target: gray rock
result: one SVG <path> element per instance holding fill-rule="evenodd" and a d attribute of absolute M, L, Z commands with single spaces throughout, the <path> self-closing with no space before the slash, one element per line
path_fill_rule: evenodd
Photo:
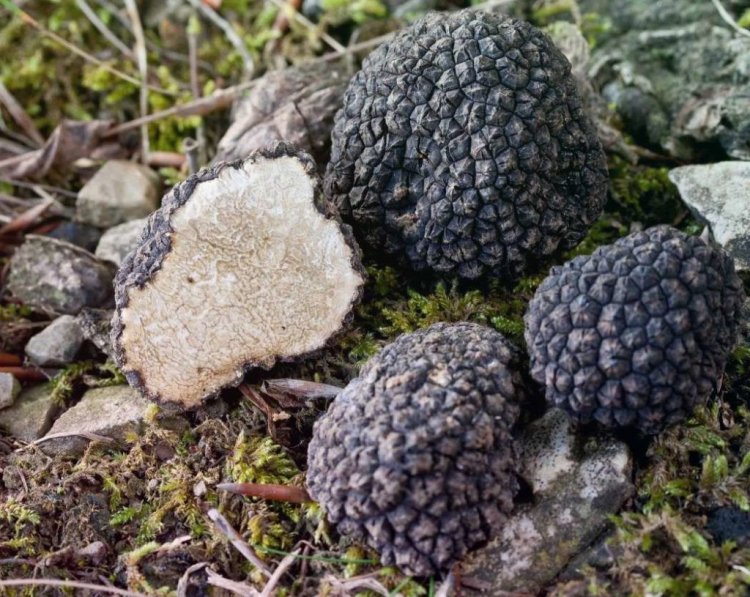
<path fill-rule="evenodd" d="M 82 331 L 75 317 L 68 315 L 64 315 L 57 318 L 42 331 L 31 338 L 25 348 L 25 352 L 32 362 L 40 366 L 65 365 L 73 361 L 81 346 L 84 339 Z"/>
<path fill-rule="evenodd" d="M 750 159 L 750 39 L 734 31 L 723 22 L 712 3 L 687 0 L 581 0 L 581 12 L 599 15 L 608 22 L 607 31 L 600 34 L 592 54 L 590 75 L 620 115 L 627 131 L 640 143 L 656 147 L 682 159 L 712 158 L 718 149 L 728 156 L 740 159 Z"/>
<path fill-rule="evenodd" d="M 12 405 L 15 399 L 21 391 L 21 385 L 12 373 L 0 372 L 0 409 L 2 409 Z"/>
<path fill-rule="evenodd" d="M 530 425 L 521 441 L 523 454 L 522 471 L 534 490 L 535 503 L 518 507 L 498 536 L 485 547 L 470 555 L 464 563 L 464 573 L 486 585 L 486 593 L 495 595 L 518 591 L 536 594 L 555 578 L 571 559 L 586 548 L 607 526 L 608 516 L 618 511 L 633 490 L 630 478 L 632 463 L 627 445 L 613 439 L 590 439 L 584 444 L 574 433 L 568 417 L 559 410 L 551 410 L 541 419 Z"/>
<path fill-rule="evenodd" d="M 100 350 L 109 357 L 113 357 L 113 352 L 111 338 L 112 319 L 114 310 L 85 308 L 77 316 L 78 323 L 82 330 L 85 339 L 91 342 Z"/>
<path fill-rule="evenodd" d="M 45 453 L 52 456 L 58 455 L 73 457 L 80 455 L 86 448 L 90 440 L 83 435 L 74 434 L 94 434 L 112 439 L 118 442 L 125 443 L 128 435 L 141 429 L 147 409 L 151 403 L 130 386 L 120 385 L 88 390 L 77 404 L 70 408 L 57 419 L 47 435 L 66 434 L 70 435 L 41 442 L 40 447 Z"/>
<path fill-rule="evenodd" d="M 160 185 L 158 177 L 151 169 L 133 162 L 121 160 L 113 160 L 105 163 L 79 192 L 76 204 L 77 220 L 103 228 L 109 228 L 124 222 L 145 217 L 159 207 Z"/>
<path fill-rule="evenodd" d="M 696 218 L 709 225 L 715 240 L 733 256 L 737 270 L 750 270 L 750 162 L 733 161 L 701 165 L 692 165 L 675 168 L 669 172 L 669 178 L 677 186 L 682 199 Z"/>
<path fill-rule="evenodd" d="M 95 252 L 96 257 L 102 260 L 111 262 L 119 266 L 127 254 L 133 250 L 138 244 L 142 233 L 147 223 L 148 218 L 143 218 L 123 223 L 108 230 L 102 235 Z"/>
<path fill-rule="evenodd" d="M 52 388 L 48 383 L 24 389 L 20 394 L 13 405 L 0 411 L 0 426 L 7 430 L 11 436 L 27 442 L 31 442 L 39 438 L 47 432 L 61 408 L 52 398 Z"/>
<path fill-rule="evenodd" d="M 112 290 L 113 268 L 97 260 L 95 256 L 81 248 L 69 243 L 43 236 L 27 235 L 26 240 L 14 254 L 10 261 L 10 272 L 7 282 L 7 289 L 15 297 L 30 307 L 55 313 L 66 314 L 76 314 L 85 306 L 98 307 L 112 301 Z"/>
<path fill-rule="evenodd" d="M 102 234 L 100 229 L 81 222 L 71 221 L 65 221 L 47 235 L 52 238 L 66 241 L 81 247 L 88 251 L 93 251 L 96 247 Z"/>

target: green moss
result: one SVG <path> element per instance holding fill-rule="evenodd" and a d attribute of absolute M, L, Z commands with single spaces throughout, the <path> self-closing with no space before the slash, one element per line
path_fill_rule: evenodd
<path fill-rule="evenodd" d="M 608 210 L 613 207 L 615 212 L 625 217 L 630 221 L 637 221 L 646 226 L 661 224 L 686 224 L 691 221 L 675 185 L 668 179 L 668 168 L 657 168 L 630 164 L 620 157 L 611 157 L 609 165 L 612 187 L 612 198 L 615 205 L 608 206 Z"/>
<path fill-rule="evenodd" d="M 115 364 L 110 361 L 99 363 L 92 361 L 84 361 L 69 364 L 49 382 L 52 388 L 51 398 L 60 405 L 67 405 L 71 400 L 77 388 L 81 386 L 91 387 L 103 387 L 123 384 L 127 383 L 125 378 Z"/>
<path fill-rule="evenodd" d="M 0 504 L 0 549 L 9 550 L 19 555 L 33 555 L 37 548 L 37 541 L 33 529 L 40 524 L 41 518 L 38 512 L 29 508 L 12 497 Z"/>

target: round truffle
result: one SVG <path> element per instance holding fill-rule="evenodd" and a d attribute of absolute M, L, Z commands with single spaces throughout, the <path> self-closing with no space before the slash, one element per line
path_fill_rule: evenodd
<path fill-rule="evenodd" d="M 321 194 L 313 159 L 284 143 L 273 149 L 254 153 L 244 160 L 220 164 L 189 177 L 165 196 L 162 207 L 151 216 L 139 246 L 124 260 L 115 280 L 116 310 L 112 333 L 116 360 L 130 383 L 148 397 L 190 408 L 225 387 L 239 383 L 248 368 L 272 366 L 275 362 L 297 359 L 319 349 L 343 329 L 363 291 L 364 272 L 350 228 L 340 222 L 334 208 Z"/>
<path fill-rule="evenodd" d="M 341 533 L 366 542 L 380 553 L 382 564 L 399 566 L 406 574 L 424 576 L 443 572 L 473 548 L 486 541 L 506 521 L 518 485 L 513 472 L 517 461 L 510 430 L 519 415 L 518 401 L 523 390 L 518 365 L 519 353 L 507 339 L 493 330 L 473 323 L 440 324 L 398 338 L 369 361 L 358 376 L 342 392 L 315 426 L 308 454 L 307 485 L 311 496 L 318 501 Z"/>
<path fill-rule="evenodd" d="M 535 380 L 545 385 L 548 402 L 563 409 L 580 422 L 596 421 L 608 427 L 633 426 L 646 433 L 655 433 L 685 418 L 697 405 L 703 403 L 720 384 L 728 354 L 736 341 L 744 292 L 732 260 L 722 249 L 710 246 L 698 237 L 690 236 L 668 226 L 658 226 L 627 236 L 611 245 L 599 247 L 592 255 L 578 257 L 567 263 L 553 268 L 532 299 L 525 317 L 525 336 L 531 359 L 531 373 Z"/>
<path fill-rule="evenodd" d="M 467 10 L 450 14 L 432 12 L 371 53 L 350 83 L 332 133 L 332 153 L 323 186 L 366 247 L 395 256 L 418 270 L 426 269 L 471 279 L 486 275 L 519 275 L 529 259 L 577 245 L 600 213 L 605 201 L 608 177 L 605 157 L 592 122 L 585 114 L 568 61 L 545 34 L 527 22 L 499 15 Z"/>

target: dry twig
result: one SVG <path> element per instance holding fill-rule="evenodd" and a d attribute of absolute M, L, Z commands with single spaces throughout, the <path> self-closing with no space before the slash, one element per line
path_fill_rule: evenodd
<path fill-rule="evenodd" d="M 243 597 L 259 597 L 260 594 L 254 589 L 246 584 L 231 580 L 224 577 L 213 571 L 212 569 L 208 568 L 207 571 L 207 582 L 213 586 L 225 589 Z"/>
<path fill-rule="evenodd" d="M 44 144 L 44 139 L 32 120 L 23 108 L 0 80 L 0 104 L 4 105 L 14 120 L 29 138 L 38 148 Z"/>
<path fill-rule="evenodd" d="M 334 38 L 320 29 L 291 5 L 281 0 L 272 0 L 270 1 L 286 14 L 290 14 L 293 19 L 320 37 L 324 41 L 334 50 L 338 52 L 346 52 L 346 47 L 339 42 Z"/>
<path fill-rule="evenodd" d="M 85 0 L 76 0 L 76 5 L 108 42 L 129 59 L 135 60 L 135 55 L 122 41 L 113 34 L 110 30 L 101 20 L 96 13 L 88 4 Z"/>
<path fill-rule="evenodd" d="M 227 537 L 234 547 L 252 564 L 262 572 L 265 576 L 270 578 L 272 574 L 269 569 L 259 558 L 252 549 L 241 537 L 221 513 L 217 510 L 212 508 L 207 513 L 208 516 L 220 532 Z"/>
<path fill-rule="evenodd" d="M 37 30 L 42 35 L 54 41 L 85 60 L 94 64 L 117 77 L 140 87 L 142 83 L 139 80 L 116 69 L 53 32 L 47 29 L 40 23 L 25 11 L 18 6 L 15 2 L 7 2 L 7 5 L 13 7 L 12 9 L 22 20 L 26 24 Z M 166 95 L 176 97 L 177 93 L 160 87 L 144 83 L 150 90 Z"/>
<path fill-rule="evenodd" d="M 14 579 L 0 580 L 0 587 L 21 587 L 26 586 L 59 587 L 95 591 L 127 597 L 149 597 L 142 593 L 119 588 L 72 580 L 49 579 L 43 578 L 37 578 L 35 579 Z"/>
<path fill-rule="evenodd" d="M 255 71 L 255 66 L 254 61 L 243 41 L 229 22 L 228 22 L 206 3 L 199 0 L 188 0 L 189 3 L 215 25 L 221 29 L 239 54 L 243 62 L 246 78 L 252 78 Z"/>
<path fill-rule="evenodd" d="M 267 582 L 262 592 L 260 597 L 271 597 L 275 588 L 279 581 L 287 570 L 295 561 L 296 557 L 299 553 L 299 549 L 295 549 L 284 557 L 277 567 L 273 574 Z"/>
<path fill-rule="evenodd" d="M 713 3 L 721 18 L 733 29 L 744 36 L 750 37 L 750 31 L 739 26 L 732 16 L 726 9 L 720 1 L 721 0 L 712 0 Z"/>
<path fill-rule="evenodd" d="M 54 198 L 50 197 L 28 209 L 17 216 L 9 222 L 0 228 L 0 236 L 23 231 L 32 226 L 55 202 Z"/>
<path fill-rule="evenodd" d="M 140 87 L 140 111 L 142 118 L 148 115 L 148 91 L 147 87 L 148 73 L 148 60 L 144 34 L 138 9 L 135 0 L 124 0 L 129 17 L 132 23 L 135 40 L 135 54 L 137 58 L 138 68 L 142 83 Z M 144 123 L 141 127 L 141 161 L 147 164 L 149 153 L 149 142 L 148 125 Z"/>

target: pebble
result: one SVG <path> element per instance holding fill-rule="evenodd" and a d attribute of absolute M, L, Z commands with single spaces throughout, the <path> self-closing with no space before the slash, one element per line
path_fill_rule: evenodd
<path fill-rule="evenodd" d="M 111 302 L 113 291 L 112 287 L 113 269 L 97 259 L 90 253 L 79 247 L 68 242 L 37 235 L 27 235 L 25 241 L 10 259 L 10 271 L 7 281 L 7 290 L 16 298 L 28 306 L 43 311 L 61 314 L 77 314 L 84 306 L 97 307 Z"/>
<path fill-rule="evenodd" d="M 108 261 L 119 266 L 127 255 L 129 253 L 138 246 L 143 231 L 149 218 L 142 218 L 135 220 L 129 221 L 109 229 L 102 235 L 95 252 L 96 257 L 104 261 Z"/>
<path fill-rule="evenodd" d="M 12 373 L 0 372 L 0 409 L 2 409 L 12 405 L 17 396 L 21 391 L 21 385 Z"/>
<path fill-rule="evenodd" d="M 575 435 L 568 416 L 554 408 L 529 427 L 521 440 L 523 475 L 534 491 L 534 503 L 518 506 L 497 537 L 486 546 L 470 555 L 463 564 L 463 574 L 481 582 L 489 594 L 498 595 L 516 591 L 535 594 L 541 592 L 577 554 L 581 552 L 605 530 L 610 515 L 616 513 L 633 492 L 631 481 L 632 460 L 627 445 L 613 439 L 590 439 L 580 446 L 581 439 Z"/>
<path fill-rule="evenodd" d="M 26 354 L 33 363 L 40 366 L 52 366 L 69 364 L 74 360 L 84 340 L 83 333 L 75 317 L 68 315 L 63 315 L 56 319 L 42 331 L 31 338 L 25 348 Z"/>
<path fill-rule="evenodd" d="M 0 411 L 0 426 L 7 430 L 11 436 L 26 442 L 31 442 L 39 438 L 47 432 L 51 426 L 56 415 L 60 412 L 61 408 L 52 398 L 52 389 L 49 383 L 25 388 L 16 399 L 13 405 Z"/>
<path fill-rule="evenodd" d="M 105 163 L 84 186 L 79 192 L 76 204 L 76 216 L 79 221 L 101 228 L 109 228 L 128 221 L 145 217 L 159 207 L 160 187 L 158 176 L 149 168 L 131 161 L 119 160 L 112 160 Z"/>
<path fill-rule="evenodd" d="M 100 350 L 109 357 L 113 357 L 113 349 L 111 339 L 111 335 L 112 319 L 114 311 L 110 309 L 103 309 L 85 308 L 77 315 L 77 321 L 82 331 L 84 338 L 93 344 Z"/>
<path fill-rule="evenodd" d="M 127 443 L 127 438 L 130 434 L 139 432 L 144 424 L 145 413 L 151 403 L 130 386 L 119 385 L 90 389 L 84 394 L 79 402 L 70 408 L 57 419 L 47 435 L 66 434 L 66 437 L 51 439 L 40 443 L 40 448 L 49 456 L 76 457 L 83 453 L 90 441 L 82 434 L 93 434 L 112 439 L 118 443 Z"/>
<path fill-rule="evenodd" d="M 72 221 L 65 221 L 47 235 L 52 238 L 63 240 L 76 245 L 88 251 L 93 251 L 96 247 L 102 234 L 101 230 L 95 227 L 80 222 Z"/>
<path fill-rule="evenodd" d="M 696 218 L 702 222 L 708 224 L 715 239 L 735 260 L 735 265 L 738 270 L 750 270 L 750 162 L 736 161 L 727 161 L 710 164 L 682 166 L 671 170 L 668 177 L 678 188 L 681 198 Z"/>

